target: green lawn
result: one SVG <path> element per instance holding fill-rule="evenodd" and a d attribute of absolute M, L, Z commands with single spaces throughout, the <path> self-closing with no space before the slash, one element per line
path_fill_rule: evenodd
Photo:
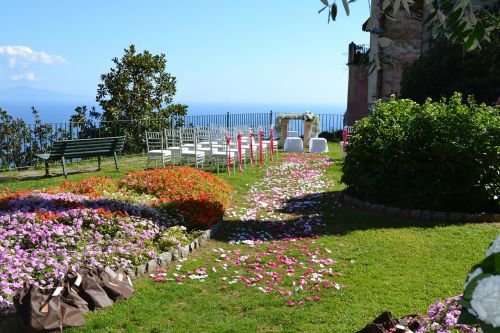
<path fill-rule="evenodd" d="M 337 206 L 332 195 L 323 208 L 317 212 L 327 224 L 324 235 L 316 240 L 318 247 L 330 249 L 332 258 L 338 260 L 338 270 L 344 274 L 337 281 L 348 286 L 344 289 L 323 292 L 319 302 L 311 302 L 299 307 L 285 307 L 282 297 L 274 294 L 265 294 L 237 283 L 221 291 L 221 272 L 213 273 L 203 282 L 191 282 L 180 285 L 172 281 L 157 283 L 146 275 L 135 282 L 136 294 L 129 301 L 116 303 L 113 307 L 86 315 L 87 325 L 71 332 L 338 332 L 355 332 L 383 311 L 388 310 L 398 316 L 425 311 L 427 307 L 437 299 L 456 295 L 461 292 L 466 274 L 473 265 L 483 258 L 488 246 L 499 231 L 499 224 L 442 225 L 424 222 L 391 218 Z M 233 250 L 241 248 L 243 252 L 251 254 L 254 250 L 243 245 L 228 246 L 226 237 L 230 231 L 240 225 L 240 221 L 227 221 L 217 239 L 211 240 L 193 254 L 183 265 L 183 270 L 194 269 L 212 262 L 216 256 L 212 250 L 220 248 Z M 259 166 L 235 177 L 228 177 L 226 173 L 219 175 L 234 185 L 235 193 L 233 202 L 238 205 L 246 204 L 242 196 L 250 186 L 264 175 L 264 168 Z M 16 189 L 27 188 L 39 188 L 59 184 L 61 176 L 48 179 L 23 181 L 6 181 L 2 184 Z M 339 162 L 328 169 L 327 177 L 335 180 L 334 186 L 327 190 L 333 193 L 339 190 L 340 166 Z M 332 158 L 338 156 L 338 145 L 330 145 Z M 98 173 L 70 175 L 69 180 L 94 175 Z M 123 172 L 135 165 L 122 162 Z M 176 272 L 174 263 L 168 269 L 168 273 Z M 137 160 L 135 166 L 144 166 L 146 162 Z M 99 173 L 113 175 L 112 169 Z M 301 214 L 312 213 L 312 209 L 305 209 Z"/>

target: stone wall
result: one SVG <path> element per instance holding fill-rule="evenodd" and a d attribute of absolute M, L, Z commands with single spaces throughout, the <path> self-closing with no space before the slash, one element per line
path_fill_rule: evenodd
<path fill-rule="evenodd" d="M 347 110 L 345 114 L 345 125 L 352 126 L 354 122 L 368 115 L 368 69 L 366 65 L 356 63 L 354 51 L 352 49 L 356 48 L 356 44 L 352 43 L 349 46 L 349 60 L 348 64 L 349 70 L 348 93 Z"/>
<path fill-rule="evenodd" d="M 372 19 L 377 20 L 379 26 L 384 31 L 384 35 L 394 41 L 387 47 L 380 50 L 377 40 L 377 36 L 373 34 L 370 39 L 371 55 L 371 60 L 375 60 L 379 50 L 381 58 L 392 63 L 392 65 L 383 64 L 380 70 L 376 70 L 371 73 L 368 81 L 368 103 L 373 103 L 377 98 L 386 99 L 392 94 L 398 95 L 400 90 L 400 82 L 403 70 L 420 56 L 421 50 L 423 27 L 422 20 L 415 15 L 404 11 L 404 10 L 399 11 L 394 21 L 381 17 L 378 8 L 379 0 L 372 0 Z"/>

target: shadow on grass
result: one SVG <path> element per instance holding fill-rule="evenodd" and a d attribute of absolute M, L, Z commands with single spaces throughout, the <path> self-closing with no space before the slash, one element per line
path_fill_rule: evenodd
<path fill-rule="evenodd" d="M 45 175 L 45 171 L 32 171 L 24 175 L 10 176 L 4 176 L 0 175 L 0 184 L 6 182 L 11 182 L 15 180 L 18 181 L 32 181 L 52 179 L 59 178 L 64 176 L 63 172 L 53 172 L 48 175 Z M 80 170 L 67 171 L 67 176 L 75 175 L 92 172 L 97 172 L 102 170 L 95 167 L 96 168 L 91 168 Z"/>
<path fill-rule="evenodd" d="M 266 220 L 256 220 L 244 221 L 233 219 L 226 220 L 214 239 L 221 241 L 241 241 L 246 239 L 255 240 L 278 240 L 288 238 L 311 237 L 330 235 L 344 235 L 352 232 L 377 229 L 426 228 L 432 228 L 444 226 L 457 226 L 474 223 L 457 223 L 442 221 L 426 221 L 408 218 L 389 216 L 379 213 L 352 208 L 339 203 L 339 191 L 329 191 L 296 197 L 286 201 L 284 207 L 275 212 L 290 214 L 293 218 L 278 221 Z"/>

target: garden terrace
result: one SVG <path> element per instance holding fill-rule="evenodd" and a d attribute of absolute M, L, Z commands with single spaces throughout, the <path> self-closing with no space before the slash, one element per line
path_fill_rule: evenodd
<path fill-rule="evenodd" d="M 88 314 L 86 326 L 70 332 L 177 332 L 262 331 L 353 332 L 360 329 L 383 311 L 390 310 L 398 317 L 411 313 L 425 313 L 432 302 L 462 293 L 465 276 L 472 266 L 482 259 L 489 245 L 498 232 L 499 223 L 454 224 L 387 217 L 341 205 L 338 201 L 338 192 L 344 188 L 339 182 L 341 176 L 338 144 L 330 144 L 330 153 L 322 155 L 304 154 L 285 154 L 277 161 L 248 169 L 243 173 L 229 177 L 226 172 L 216 176 L 232 185 L 231 202 L 216 238 L 207 242 L 188 259 L 175 263 L 151 277 L 144 276 L 135 281 L 136 295 L 127 301 L 117 303 L 109 309 Z M 106 168 L 98 172 L 69 174 L 69 182 L 92 176 L 109 175 L 111 179 L 125 179 L 119 184 L 128 183 L 131 179 L 123 174 L 144 167 L 144 158 L 133 158 L 130 163 L 123 161 L 124 170 L 117 174 Z M 63 181 L 62 177 L 3 181 L 1 185 L 21 190 L 39 189 L 60 186 Z M 156 199 L 152 193 L 137 196 L 136 200 Z M 98 191 L 109 190 L 118 183 L 109 182 Z M 131 174 L 140 175 L 143 170 Z"/>

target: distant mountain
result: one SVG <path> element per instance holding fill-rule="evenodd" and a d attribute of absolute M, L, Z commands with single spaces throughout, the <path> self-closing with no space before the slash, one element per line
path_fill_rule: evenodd
<path fill-rule="evenodd" d="M 52 123 L 59 122 L 67 122 L 77 106 L 86 105 L 89 107 L 95 106 L 100 109 L 98 105 L 95 101 L 95 97 L 67 94 L 43 89 L 39 89 L 23 86 L 20 87 L 0 89 L 0 107 L 8 112 L 12 117 L 24 119 L 27 123 L 32 123 L 34 119 L 31 112 L 31 107 L 34 106 L 39 112 L 40 117 L 43 122 L 48 122 Z"/>
<path fill-rule="evenodd" d="M 19 86 L 19 87 L 0 89 L 0 104 L 3 102 L 25 102 L 29 104 L 35 104 L 38 102 L 58 102 L 81 101 L 92 101 L 93 97 L 89 96 L 75 95 L 68 94 L 42 89 L 38 89 L 30 87 L 23 86 Z"/>

